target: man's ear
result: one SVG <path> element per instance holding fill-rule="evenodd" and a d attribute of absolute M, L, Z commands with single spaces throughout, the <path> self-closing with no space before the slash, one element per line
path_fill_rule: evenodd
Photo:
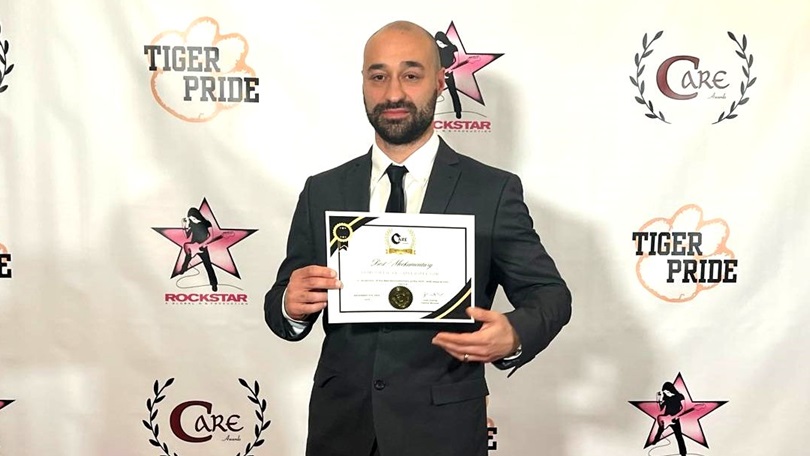
<path fill-rule="evenodd" d="M 437 95 L 442 93 L 441 92 L 446 88 L 445 73 L 445 69 L 444 68 L 440 68 L 440 69 L 437 73 L 437 79 L 438 77 L 437 83 L 438 91 Z"/>

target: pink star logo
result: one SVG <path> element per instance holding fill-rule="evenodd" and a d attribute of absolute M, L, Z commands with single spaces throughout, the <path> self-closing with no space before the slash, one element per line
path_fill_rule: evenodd
<path fill-rule="evenodd" d="M 14 402 L 14 400 L 8 399 L 0 399 L 0 410 L 1 410 L 7 406 Z"/>
<path fill-rule="evenodd" d="M 229 249 L 258 230 L 254 229 L 221 228 L 205 198 L 204 198 L 198 210 L 211 224 L 210 241 L 207 246 L 211 264 L 217 267 L 239 279 L 241 278 Z M 180 248 L 172 273 L 171 278 L 183 274 L 182 267 L 187 252 L 194 254 L 199 247 L 190 241 L 190 237 L 183 227 L 177 228 L 151 228 L 169 240 Z M 203 262 L 199 255 L 194 255 L 189 264 L 188 269 L 193 268 Z"/>
<path fill-rule="evenodd" d="M 468 53 L 464 46 L 453 22 L 451 21 L 446 33 L 447 38 L 458 48 L 458 55 L 453 65 L 450 70 L 454 74 L 456 87 L 458 91 L 464 94 L 484 106 L 484 101 L 475 74 L 477 72 L 495 60 L 503 55 L 503 53 Z"/>
<path fill-rule="evenodd" d="M 683 395 L 682 407 L 677 417 L 679 421 L 682 435 L 709 449 L 701 424 L 699 420 L 726 403 L 728 401 L 693 401 L 680 372 L 673 383 L 675 389 Z M 674 430 L 671 426 L 673 417 L 666 415 L 658 401 L 628 401 L 654 420 L 650 433 L 646 441 L 644 449 L 673 434 Z M 665 427 L 657 442 L 655 438 L 661 426 Z"/>

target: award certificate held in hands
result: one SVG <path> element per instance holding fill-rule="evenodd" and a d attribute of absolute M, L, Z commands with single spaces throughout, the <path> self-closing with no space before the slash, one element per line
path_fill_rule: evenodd
<path fill-rule="evenodd" d="M 474 323 L 464 310 L 474 306 L 474 215 L 375 213 L 326 211 L 327 266 L 336 271 L 344 288 L 328 291 L 328 323 L 383 323 L 387 322 L 432 323 Z"/>

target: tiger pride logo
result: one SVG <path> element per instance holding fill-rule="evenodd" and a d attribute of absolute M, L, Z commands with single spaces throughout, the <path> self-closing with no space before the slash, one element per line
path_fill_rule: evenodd
<path fill-rule="evenodd" d="M 731 228 L 725 220 L 716 218 L 706 220 L 702 209 L 693 203 L 680 208 L 670 217 L 659 217 L 651 219 L 631 234 L 637 258 L 636 271 L 639 281 L 651 294 L 667 302 L 685 302 L 693 299 L 700 293 L 722 284 L 736 283 L 738 278 L 737 270 L 738 260 L 733 251 L 727 246 Z"/>
<path fill-rule="evenodd" d="M 259 79 L 253 69 L 247 62 L 249 46 L 245 37 L 237 33 L 222 34 L 218 21 L 210 17 L 202 17 L 193 21 L 183 30 L 170 30 L 159 33 L 143 50 L 151 76 L 150 85 L 153 97 L 162 108 L 179 119 L 190 122 L 203 122 L 210 121 L 222 112 L 237 107 L 244 103 L 258 103 L 260 99 L 258 91 Z"/>

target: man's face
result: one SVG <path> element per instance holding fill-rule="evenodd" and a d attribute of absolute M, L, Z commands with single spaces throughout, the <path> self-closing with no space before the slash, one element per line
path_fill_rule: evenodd
<path fill-rule="evenodd" d="M 437 98 L 443 88 L 444 80 L 443 70 L 435 64 L 435 43 L 431 38 L 416 31 L 407 31 L 391 29 L 381 31 L 370 40 L 365 49 L 363 72 L 363 96 L 368 118 L 378 135 L 387 143 L 399 145 L 412 143 L 421 137 L 430 127 L 433 120 Z"/>

